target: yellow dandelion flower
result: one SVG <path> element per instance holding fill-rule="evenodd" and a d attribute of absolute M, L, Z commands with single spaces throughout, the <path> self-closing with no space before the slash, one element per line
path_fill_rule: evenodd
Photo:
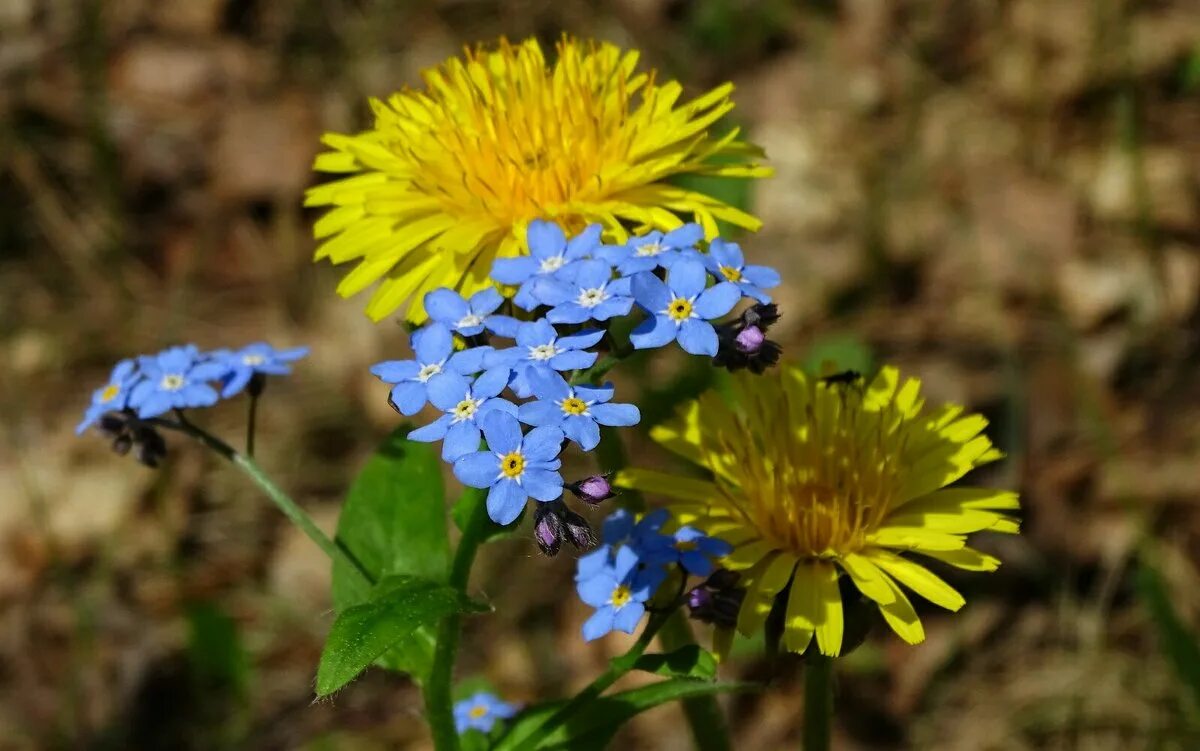
<path fill-rule="evenodd" d="M 718 219 L 756 231 L 758 219 L 709 195 L 667 183 L 669 177 L 686 173 L 748 178 L 769 175 L 769 169 L 754 162 L 761 152 L 738 139 L 737 129 L 717 138 L 707 130 L 732 108 L 730 83 L 680 105 L 682 87 L 676 82 L 657 84 L 654 73 L 637 72 L 638 53 L 606 44 L 564 38 L 558 45 L 556 62 L 548 65 L 535 39 L 514 45 L 502 40 L 496 50 L 468 49 L 465 55 L 423 72 L 426 89 L 400 91 L 384 101 L 372 100 L 374 128 L 355 135 L 327 133 L 322 140 L 331 149 L 315 158 L 316 171 L 350 175 L 308 190 L 305 205 L 331 207 L 315 224 L 316 258 L 359 264 L 342 279 L 337 292 L 347 298 L 380 281 L 366 309 L 369 316 L 378 321 L 412 298 L 406 318 L 423 322 L 422 293 L 446 285 L 467 296 L 493 284 L 487 277 L 494 259 L 525 254 L 525 226 L 532 219 L 553 220 L 572 233 L 595 221 L 604 225 L 609 240 L 624 242 L 627 226 L 668 231 L 683 223 L 679 215 L 691 215 L 713 237 Z"/>
<path fill-rule="evenodd" d="M 924 640 L 923 627 L 903 587 L 950 611 L 965 604 L 961 595 L 912 556 L 921 556 L 971 571 L 995 571 L 1000 561 L 967 546 L 967 534 L 983 531 L 1018 533 L 1018 498 L 1014 492 L 982 488 L 945 488 L 974 468 L 1003 456 L 982 433 L 987 421 L 952 404 L 925 412 L 916 378 L 900 382 L 897 369 L 886 366 L 869 385 L 862 379 L 814 379 L 788 364 L 764 376 L 736 375 L 730 394 L 707 393 L 682 407 L 677 420 L 652 430 L 654 440 L 712 473 L 711 480 L 678 477 L 648 470 L 626 470 L 615 479 L 618 485 L 673 497 L 675 517 L 735 546 L 722 565 L 739 573 L 746 593 L 735 627 L 747 636 L 762 628 L 778 593 L 786 592 L 783 646 L 793 652 L 804 652 L 814 638 L 822 655 L 838 655 L 842 649 L 843 608 L 837 579 L 844 574 L 876 606 L 892 629 L 909 644 Z M 727 650 L 732 630 L 717 630 L 717 652 Z"/>

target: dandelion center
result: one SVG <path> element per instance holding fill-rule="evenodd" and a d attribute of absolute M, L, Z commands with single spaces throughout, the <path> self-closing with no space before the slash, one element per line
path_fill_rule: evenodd
<path fill-rule="evenodd" d="M 507 478 L 515 480 L 520 478 L 524 472 L 525 462 L 523 455 L 519 451 L 515 451 L 501 457 L 500 465 L 502 475 Z"/>
<path fill-rule="evenodd" d="M 483 323 L 483 318 L 475 313 L 470 313 L 458 321 L 456 325 L 457 328 L 468 328 L 478 326 Z"/>
<path fill-rule="evenodd" d="M 183 388 L 186 384 L 186 380 L 182 374 L 165 374 L 160 381 L 160 389 L 167 391 L 177 391 Z"/>
<path fill-rule="evenodd" d="M 579 295 L 577 301 L 580 306 L 587 308 L 593 308 L 609 298 L 604 287 L 582 290 Z"/>
<path fill-rule="evenodd" d="M 546 361 L 552 358 L 558 354 L 558 350 L 554 343 L 546 344 L 533 346 L 529 348 L 529 355 L 530 359 L 540 361 Z"/>
<path fill-rule="evenodd" d="M 727 281 L 735 283 L 741 281 L 742 275 L 741 270 L 735 267 L 721 265 L 718 270 Z"/>
<path fill-rule="evenodd" d="M 563 412 L 569 415 L 582 415 L 586 414 L 588 410 L 588 406 L 586 402 L 576 397 L 570 397 L 562 400 L 561 405 Z"/>
<path fill-rule="evenodd" d="M 488 708 L 484 705 L 475 705 L 469 710 L 469 714 L 472 719 L 480 719 L 488 714 Z"/>
<path fill-rule="evenodd" d="M 476 413 L 483 400 L 481 399 L 477 400 L 473 399 L 468 395 L 454 407 L 452 411 L 454 418 L 454 422 L 460 422 L 472 419 Z"/>
<path fill-rule="evenodd" d="M 677 323 L 681 323 L 692 316 L 693 308 L 691 301 L 684 298 L 675 298 L 669 305 L 666 312 L 669 318 Z"/>
<path fill-rule="evenodd" d="M 120 386 L 117 384 L 108 384 L 103 390 L 100 395 L 100 401 L 103 403 L 107 403 L 113 400 L 120 392 Z"/>
<path fill-rule="evenodd" d="M 428 364 L 422 365 L 417 375 L 417 380 L 422 383 L 426 383 L 432 377 L 442 372 L 442 363 L 430 363 Z"/>
<path fill-rule="evenodd" d="M 610 597 L 610 603 L 614 608 L 619 609 L 629 603 L 632 598 L 632 592 L 629 586 L 620 583 L 613 591 Z"/>
<path fill-rule="evenodd" d="M 659 242 L 650 242 L 639 246 L 638 246 L 635 252 L 635 256 L 640 257 L 652 257 L 656 256 L 662 252 L 664 248 Z"/>
<path fill-rule="evenodd" d="M 315 258 L 358 265 L 341 282 L 337 292 L 346 298 L 379 283 L 366 311 L 375 321 L 386 317 L 411 299 L 406 318 L 419 323 L 426 319 L 422 294 L 445 285 L 467 296 L 493 284 L 485 277 L 494 259 L 528 254 L 525 229 L 532 219 L 551 218 L 571 234 L 594 222 L 603 222 L 614 241 L 625 241 L 622 223 L 635 222 L 665 232 L 692 218 L 715 235 L 717 217 L 755 231 L 759 220 L 701 191 L 682 188 L 668 181 L 677 174 L 701 174 L 735 178 L 767 177 L 771 170 L 756 163 L 759 154 L 734 133 L 715 137 L 708 129 L 732 109 L 732 84 L 724 84 L 690 101 L 681 96 L 682 86 L 638 69 L 638 53 L 607 44 L 564 38 L 549 57 L 535 40 L 468 49 L 464 55 L 422 72 L 422 90 L 404 90 L 371 103 L 375 120 L 368 132 L 325 135 L 327 150 L 316 158 L 315 169 L 337 177 L 308 191 L 305 204 L 329 208 L 313 229 L 321 243 Z M 544 261 L 543 273 L 562 266 L 563 258 Z"/>

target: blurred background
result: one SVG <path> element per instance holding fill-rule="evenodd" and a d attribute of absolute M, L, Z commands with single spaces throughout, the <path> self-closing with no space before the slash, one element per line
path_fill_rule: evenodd
<path fill-rule="evenodd" d="M 761 215 L 765 229 L 741 240 L 750 258 L 782 270 L 780 336 L 790 357 L 865 369 L 886 359 L 923 378 L 931 399 L 959 401 L 987 414 L 1008 460 L 976 479 L 1021 489 L 1025 535 L 979 542 L 1006 562 L 996 575 L 947 574 L 969 602 L 955 617 L 924 607 L 928 642 L 912 649 L 881 629 L 839 666 L 837 747 L 847 749 L 1200 749 L 1200 462 L 1200 4 L 1192 0 L 406 0 L 0 0 L 0 749 L 428 749 L 417 690 L 403 677 L 373 670 L 331 701 L 312 702 L 315 665 L 331 617 L 326 560 L 239 476 L 176 435 L 167 465 L 155 472 L 113 455 L 101 438 L 72 435 L 82 410 L 117 358 L 188 340 L 210 348 L 259 341 L 313 347 L 293 377 L 272 384 L 262 407 L 258 458 L 330 530 L 347 485 L 373 446 L 399 423 L 367 366 L 404 353 L 402 328 L 364 317 L 365 296 L 347 301 L 333 293 L 340 270 L 311 264 L 310 213 L 300 207 L 321 132 L 364 128 L 367 95 L 387 95 L 470 42 L 574 33 L 642 49 L 644 61 L 697 94 L 727 79 L 737 83 L 735 118 L 766 151 L 777 176 L 753 186 L 727 182 L 712 189 Z M 573 595 L 571 555 L 545 560 L 525 534 L 489 547 L 473 585 L 502 607 L 470 623 L 459 668 L 520 702 L 561 695 L 588 682 L 625 643 L 617 637 L 585 646 L 577 634 L 588 612 Z M 723 672 L 772 682 L 771 690 L 728 702 L 739 749 L 796 748 L 800 690 L 794 661 L 766 661 L 748 648 Z M 705 389 L 712 371 L 679 358 L 625 371 L 626 388 L 643 388 L 644 428 L 666 417 L 671 399 Z M 619 737 L 622 749 L 688 749 L 681 713 L 666 706 L 641 717 Z M 236 438 L 245 406 L 234 402 L 199 415 L 212 430 Z M 642 436 L 636 455 L 665 462 Z"/>

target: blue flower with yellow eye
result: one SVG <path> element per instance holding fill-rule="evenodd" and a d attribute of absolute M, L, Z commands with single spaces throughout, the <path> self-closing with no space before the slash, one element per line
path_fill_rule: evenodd
<path fill-rule="evenodd" d="M 627 546 L 617 551 L 615 557 L 590 571 L 586 577 L 576 579 L 577 592 L 584 603 L 597 610 L 584 624 L 581 631 L 586 641 L 592 641 L 616 630 L 632 634 L 645 613 L 645 602 L 652 596 L 654 589 L 649 583 L 638 582 L 636 575 L 638 563 L 637 555 Z"/>
<path fill-rule="evenodd" d="M 521 422 L 537 427 L 555 426 L 585 451 L 590 451 L 598 445 L 600 438 L 600 426 L 625 427 L 635 425 L 640 421 L 640 412 L 635 405 L 610 403 L 614 393 L 613 386 L 571 386 L 557 373 L 533 376 L 533 390 L 538 400 L 520 404 L 517 415 Z"/>
<path fill-rule="evenodd" d="M 456 730 L 460 735 L 470 730 L 477 730 L 484 733 L 490 733 L 497 721 L 512 718 L 517 712 L 517 706 L 504 702 L 493 694 L 486 692 L 478 692 L 472 696 L 456 703 L 453 708 Z"/>
<path fill-rule="evenodd" d="M 731 282 L 721 282 L 706 289 L 708 274 L 701 261 L 686 257 L 674 263 L 670 269 L 665 283 L 652 273 L 644 272 L 633 277 L 632 285 L 633 297 L 650 316 L 633 330 L 630 340 L 635 349 L 656 348 L 676 340 L 686 352 L 696 355 L 716 356 L 719 346 L 718 337 L 714 327 L 709 321 L 727 314 L 743 296 L 741 290 Z"/>
<path fill-rule="evenodd" d="M 517 406 L 508 401 L 497 397 L 507 384 L 509 370 L 502 368 L 484 372 L 473 383 L 462 375 L 451 373 L 430 382 L 428 389 L 429 402 L 445 413 L 434 422 L 410 432 L 407 439 L 422 442 L 443 441 L 442 458 L 450 462 L 478 450 L 481 434 L 479 419 L 491 410 L 500 410 L 516 417 Z"/>
<path fill-rule="evenodd" d="M 490 518 L 500 525 L 509 525 L 520 515 L 529 497 L 544 502 L 554 501 L 562 495 L 563 480 L 559 471 L 562 463 L 557 459 L 565 435 L 556 427 L 535 428 L 523 437 L 518 420 L 506 412 L 495 410 L 480 417 L 480 424 L 488 449 L 470 453 L 456 460 L 453 467 L 454 474 L 466 486 L 489 490 L 486 505 Z"/>
<path fill-rule="evenodd" d="M 777 286 L 782 282 L 778 272 L 770 267 L 758 265 L 747 265 L 740 246 L 717 238 L 711 242 L 707 254 L 702 257 L 704 264 L 716 279 L 736 284 L 743 294 L 765 304 L 771 302 L 771 296 L 763 290 Z"/>
<path fill-rule="evenodd" d="M 410 339 L 416 357 L 411 360 L 397 360 L 381 362 L 371 367 L 370 372 L 386 383 L 394 385 L 389 398 L 391 404 L 403 415 L 410 416 L 420 411 L 428 401 L 430 385 L 450 373 L 462 375 L 472 375 L 482 370 L 482 361 L 493 350 L 489 347 L 480 347 L 454 352 L 454 341 L 450 329 L 443 324 L 434 322 L 415 332 Z"/>
<path fill-rule="evenodd" d="M 171 410 L 212 406 L 219 400 L 218 392 L 208 383 L 219 380 L 226 372 L 225 364 L 202 357 L 195 345 L 174 346 L 152 356 L 143 356 L 138 359 L 138 367 L 143 377 L 131 390 L 127 406 L 135 408 L 139 417 L 145 419 L 158 416 Z"/>
<path fill-rule="evenodd" d="M 678 562 L 688 574 L 704 577 L 708 576 L 715 570 L 711 559 L 722 557 L 731 553 L 734 548 L 728 542 L 708 535 L 692 527 L 685 525 L 676 530 L 673 536 L 673 546 L 678 555 Z"/>
<path fill-rule="evenodd" d="M 84 418 L 76 428 L 76 434 L 81 434 L 107 412 L 123 410 L 128 404 L 131 390 L 143 377 L 138 370 L 136 362 L 131 359 L 119 361 L 113 369 L 106 385 L 94 391 L 91 403 L 87 409 Z"/>

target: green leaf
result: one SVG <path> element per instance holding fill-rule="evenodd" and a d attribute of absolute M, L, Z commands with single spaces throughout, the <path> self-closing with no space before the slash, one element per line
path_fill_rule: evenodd
<path fill-rule="evenodd" d="M 204 601 L 191 604 L 187 609 L 188 634 L 187 653 L 194 674 L 203 682 L 205 689 L 211 691 L 214 687 L 226 689 L 239 696 L 244 695 L 248 684 L 251 662 L 246 652 L 235 621 L 215 603 Z"/>
<path fill-rule="evenodd" d="M 332 627 L 321 657 L 317 678 L 317 694 L 322 697 L 340 689 L 399 641 L 410 637 L 418 627 L 432 624 L 452 613 L 486 610 L 450 586 L 418 577 L 398 575 L 384 578 L 374 589 L 366 602 L 347 608 L 339 614 Z"/>
<path fill-rule="evenodd" d="M 636 715 L 665 703 L 695 697 L 728 692 L 755 690 L 758 686 L 747 683 L 721 683 L 700 681 L 692 679 L 673 679 L 601 697 L 557 727 L 543 733 L 541 726 L 566 703 L 558 702 L 536 705 L 521 713 L 513 722 L 509 730 L 493 747 L 493 751 L 516 751 L 532 738 L 537 738 L 534 748 L 545 751 L 587 751 L 603 749 L 616 733 L 620 726 Z"/>
<path fill-rule="evenodd" d="M 1137 591 L 1148 610 L 1154 624 L 1157 628 L 1161 647 L 1181 680 L 1191 691 L 1196 702 L 1200 707 L 1200 636 L 1191 631 L 1172 606 L 1169 592 L 1148 551 L 1144 551 L 1136 575 Z"/>
<path fill-rule="evenodd" d="M 821 365 L 826 361 L 834 363 L 837 372 L 855 370 L 869 378 L 872 373 L 873 356 L 870 348 L 860 340 L 852 336 L 844 335 L 832 335 L 817 340 L 809 346 L 803 360 L 804 369 L 809 373 L 816 376 L 822 376 Z"/>
<path fill-rule="evenodd" d="M 717 662 L 713 655 L 696 644 L 689 644 L 669 653 L 642 654 L 634 665 L 634 669 L 674 678 L 687 678 L 695 680 L 714 680 L 717 672 Z"/>
<path fill-rule="evenodd" d="M 368 461 L 350 489 L 338 522 L 337 539 L 378 581 L 389 575 L 407 574 L 438 582 L 447 581 L 450 555 L 445 516 L 445 504 L 440 462 L 433 446 L 404 440 L 409 426 L 402 426 L 390 435 Z M 411 673 L 421 681 L 430 669 L 435 641 L 432 628 L 421 628 L 396 643 L 378 662 L 384 668 Z M 332 592 L 335 609 L 340 613 L 367 600 L 371 591 L 349 567 L 334 563 Z"/>

